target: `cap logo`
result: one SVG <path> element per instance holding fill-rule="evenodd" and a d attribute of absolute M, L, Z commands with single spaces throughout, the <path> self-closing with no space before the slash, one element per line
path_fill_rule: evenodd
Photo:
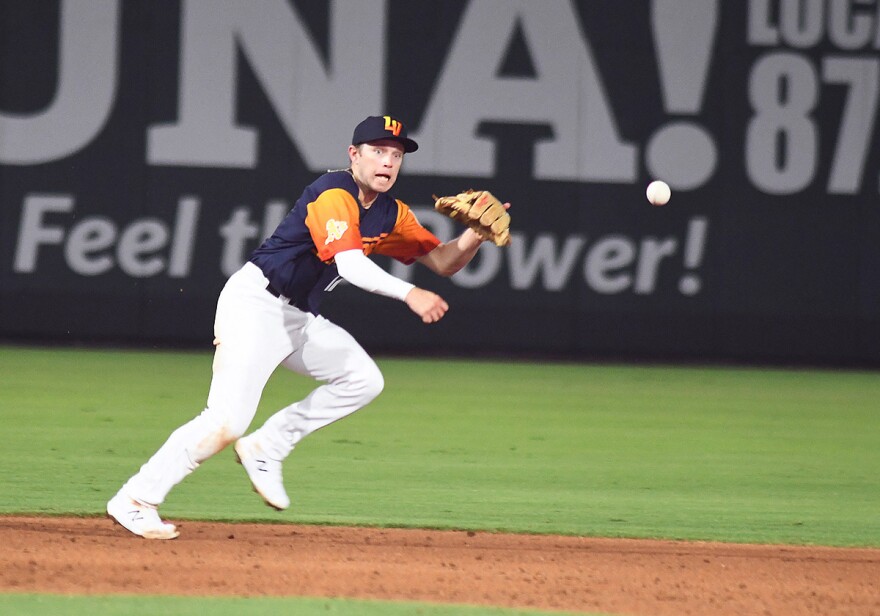
<path fill-rule="evenodd" d="M 401 131 L 402 123 L 394 119 L 389 116 L 383 116 L 385 121 L 384 129 L 391 132 L 395 137 L 398 137 Z"/>

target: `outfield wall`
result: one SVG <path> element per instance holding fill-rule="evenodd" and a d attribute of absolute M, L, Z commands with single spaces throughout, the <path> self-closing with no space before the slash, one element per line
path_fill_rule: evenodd
<path fill-rule="evenodd" d="M 445 321 L 425 328 L 400 304 L 343 287 L 326 300 L 326 311 L 373 350 L 463 352 L 479 349 L 586 356 L 711 358 L 880 363 L 880 164 L 876 120 L 880 95 L 880 3 L 839 0 L 467 0 L 343 0 L 286 2 L 282 0 L 2 0 L 0 15 L 0 337 L 210 345 L 215 299 L 225 279 L 284 215 L 305 185 L 324 170 L 344 166 L 352 127 L 366 115 L 391 113 L 405 119 L 422 148 L 407 158 L 396 191 L 442 239 L 457 231 L 430 210 L 431 196 L 473 187 L 487 188 L 513 203 L 514 243 L 507 249 L 485 246 L 477 260 L 451 280 L 437 280 L 426 269 L 380 264 L 445 296 L 453 307 Z M 674 190 L 666 207 L 648 206 L 643 191 L 651 178 L 664 178 Z"/>

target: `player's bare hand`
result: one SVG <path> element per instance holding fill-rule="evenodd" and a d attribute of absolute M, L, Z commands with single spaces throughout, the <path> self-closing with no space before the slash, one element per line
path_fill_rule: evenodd
<path fill-rule="evenodd" d="M 444 316 L 448 309 L 448 303 L 438 295 L 430 291 L 415 286 L 406 296 L 405 301 L 409 308 L 422 319 L 423 323 L 433 323 L 440 320 Z"/>

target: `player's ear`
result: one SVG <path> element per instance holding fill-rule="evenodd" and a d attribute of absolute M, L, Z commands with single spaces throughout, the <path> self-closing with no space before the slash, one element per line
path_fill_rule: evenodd
<path fill-rule="evenodd" d="M 349 145 L 348 152 L 350 161 L 352 161 L 353 162 L 356 156 L 359 152 L 359 146 L 353 145 Z"/>

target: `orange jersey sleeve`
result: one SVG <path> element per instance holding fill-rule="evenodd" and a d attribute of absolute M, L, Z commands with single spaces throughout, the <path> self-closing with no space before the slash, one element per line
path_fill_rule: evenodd
<path fill-rule="evenodd" d="M 393 230 L 375 248 L 375 253 L 392 257 L 406 264 L 410 264 L 420 257 L 428 253 L 442 243 L 433 233 L 432 233 L 420 224 L 408 205 L 397 199 L 398 209 L 397 219 Z"/>
<path fill-rule="evenodd" d="M 318 258 L 325 262 L 329 262 L 339 252 L 352 249 L 362 249 L 362 240 L 359 227 L 359 206 L 350 193 L 340 187 L 323 191 L 315 201 L 308 204 L 305 222 L 315 243 Z"/>

